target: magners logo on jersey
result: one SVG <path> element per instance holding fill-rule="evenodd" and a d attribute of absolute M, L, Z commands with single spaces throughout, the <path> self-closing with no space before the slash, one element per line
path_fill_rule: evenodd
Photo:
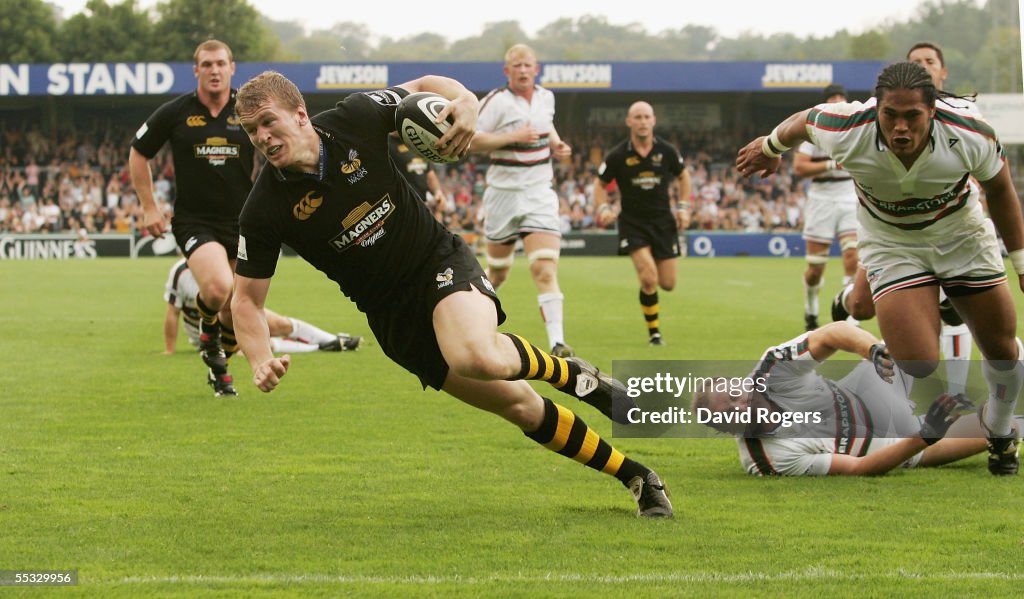
<path fill-rule="evenodd" d="M 323 196 L 314 196 L 315 191 L 309 191 L 293 208 L 293 216 L 298 220 L 303 221 L 308 220 L 311 216 L 321 205 L 323 201 Z"/>
<path fill-rule="evenodd" d="M 632 179 L 632 186 L 646 190 L 650 190 L 658 186 L 662 178 L 652 171 L 642 171 L 637 176 Z"/>
<path fill-rule="evenodd" d="M 343 229 L 340 234 L 330 240 L 331 246 L 340 253 L 356 245 L 363 247 L 369 247 L 386 234 L 383 224 L 393 213 L 395 209 L 393 202 L 386 193 L 376 204 L 372 205 L 368 202 L 364 202 L 351 211 L 341 222 Z"/>
<path fill-rule="evenodd" d="M 240 155 L 240 145 L 229 143 L 227 139 L 222 137 L 212 137 L 207 139 L 204 144 L 198 144 L 194 145 L 194 154 L 195 158 L 208 160 L 210 165 L 215 166 L 222 166 L 228 158 L 238 158 Z"/>
<path fill-rule="evenodd" d="M 193 115 L 186 118 L 186 125 L 189 127 L 201 127 L 206 126 L 205 116 L 200 115 Z"/>

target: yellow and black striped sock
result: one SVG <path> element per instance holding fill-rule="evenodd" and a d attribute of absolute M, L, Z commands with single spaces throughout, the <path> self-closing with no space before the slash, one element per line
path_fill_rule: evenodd
<path fill-rule="evenodd" d="M 613 476 L 625 485 L 636 476 L 646 477 L 650 470 L 641 464 L 626 457 L 604 440 L 580 418 L 569 409 L 557 404 L 546 398 L 542 398 L 544 402 L 544 415 L 542 423 L 536 431 L 523 434 L 547 448 L 596 470 Z"/>
<path fill-rule="evenodd" d="M 218 315 L 218 311 L 212 309 L 207 306 L 198 294 L 196 297 L 196 304 L 200 317 L 200 324 L 202 333 L 213 336 L 219 335 L 220 330 Z"/>
<path fill-rule="evenodd" d="M 221 337 L 221 346 L 225 353 L 225 357 L 229 358 L 238 351 L 238 342 L 233 328 L 227 326 L 222 322 L 220 323 Z"/>
<path fill-rule="evenodd" d="M 659 309 L 660 311 L 658 292 L 650 294 L 645 293 L 641 290 L 639 296 L 642 311 L 647 325 L 649 336 L 660 334 L 659 325 Z"/>
<path fill-rule="evenodd" d="M 507 380 L 541 380 L 549 383 L 556 388 L 575 397 L 576 380 L 581 371 L 578 365 L 563 358 L 552 356 L 546 352 L 530 343 L 522 337 L 511 333 L 504 333 L 513 342 L 521 358 L 521 371 Z"/>

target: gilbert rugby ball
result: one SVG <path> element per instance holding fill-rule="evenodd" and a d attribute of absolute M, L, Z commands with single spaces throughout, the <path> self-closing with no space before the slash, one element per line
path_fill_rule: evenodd
<path fill-rule="evenodd" d="M 453 120 L 450 114 L 446 122 L 439 123 L 435 122 L 438 114 L 448 105 L 449 101 L 441 95 L 428 92 L 411 93 L 401 101 L 396 110 L 396 128 L 405 144 L 426 160 L 438 163 L 450 163 L 459 161 L 458 157 L 442 155 L 441 150 L 434 145 L 448 129 Z"/>

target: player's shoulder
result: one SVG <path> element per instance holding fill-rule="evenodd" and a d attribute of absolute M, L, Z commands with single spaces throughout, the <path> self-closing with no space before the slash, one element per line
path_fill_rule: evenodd
<path fill-rule="evenodd" d="M 620 158 L 626 155 L 629 151 L 629 139 L 627 138 L 618 142 L 609 149 L 606 154 L 608 158 Z"/>
<path fill-rule="evenodd" d="M 510 101 L 513 95 L 510 89 L 506 85 L 498 88 L 493 89 L 484 96 L 480 101 L 479 113 L 490 107 L 502 106 Z"/>
<path fill-rule="evenodd" d="M 837 131 L 854 129 L 877 121 L 877 101 L 873 97 L 864 102 L 856 101 L 848 102 L 826 103 L 819 104 L 811 108 L 806 119 L 809 123 L 820 129 Z"/>
<path fill-rule="evenodd" d="M 171 115 L 200 108 L 201 106 L 194 91 L 192 92 L 184 93 L 165 102 L 154 112 L 154 116 L 161 115 Z"/>
<path fill-rule="evenodd" d="M 989 139 L 993 140 L 997 139 L 997 135 L 993 127 L 985 120 L 980 111 L 973 104 L 947 103 L 941 99 L 936 102 L 935 120 L 942 128 L 955 130 L 957 136 L 961 138 Z"/>
<path fill-rule="evenodd" d="M 670 152 L 678 156 L 681 154 L 677 147 L 665 139 L 661 137 L 656 135 L 654 138 L 655 148 L 663 152 Z"/>

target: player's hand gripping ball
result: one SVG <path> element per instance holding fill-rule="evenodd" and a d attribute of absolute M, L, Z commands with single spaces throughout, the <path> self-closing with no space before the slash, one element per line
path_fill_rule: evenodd
<path fill-rule="evenodd" d="M 437 140 L 441 138 L 454 120 L 450 114 L 445 122 L 434 122 L 438 115 L 450 102 L 441 95 L 428 92 L 418 92 L 407 95 L 399 104 L 395 114 L 397 131 L 405 144 L 426 160 L 437 163 L 451 163 L 459 161 L 459 157 L 442 154 L 442 149 L 435 146 Z"/>

